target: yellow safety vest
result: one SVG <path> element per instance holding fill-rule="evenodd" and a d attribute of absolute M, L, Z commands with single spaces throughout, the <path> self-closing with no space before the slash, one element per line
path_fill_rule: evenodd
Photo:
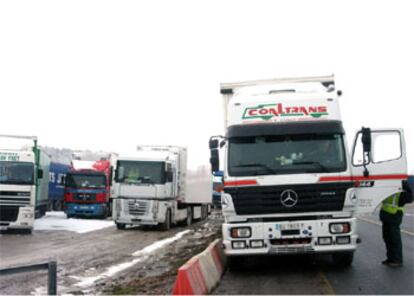
<path fill-rule="evenodd" d="M 382 204 L 382 210 L 386 212 L 391 214 L 395 214 L 399 211 L 404 212 L 404 208 L 398 206 L 399 201 L 400 193 L 395 193 L 397 194 L 394 194 L 385 199 Z"/>

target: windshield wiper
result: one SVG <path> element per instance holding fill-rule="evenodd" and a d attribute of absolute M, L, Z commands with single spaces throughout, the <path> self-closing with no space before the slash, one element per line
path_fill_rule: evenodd
<path fill-rule="evenodd" d="M 308 165 L 313 165 L 317 167 L 323 171 L 324 172 L 329 172 L 329 169 L 325 166 L 319 162 L 313 161 L 299 161 L 297 162 L 295 161 L 291 164 L 296 165 L 303 165 L 301 164 Z"/>
<path fill-rule="evenodd" d="M 258 163 L 253 163 L 249 164 L 245 164 L 233 166 L 234 167 L 258 167 L 264 169 L 268 172 L 273 173 L 277 173 L 278 171 L 273 168 L 270 167 L 264 164 Z M 256 173 L 258 173 L 257 171 Z"/>

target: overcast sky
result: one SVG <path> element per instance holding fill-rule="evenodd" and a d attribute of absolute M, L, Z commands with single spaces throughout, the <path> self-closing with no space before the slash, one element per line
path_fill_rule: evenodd
<path fill-rule="evenodd" d="M 222 103 L 218 87 L 221 82 L 292 76 L 335 74 L 338 88 L 342 90 L 341 109 L 349 141 L 360 126 L 381 127 L 401 127 L 405 129 L 410 171 L 414 169 L 412 152 L 414 148 L 414 118 L 412 113 L 414 54 L 413 35 L 414 21 L 411 1 L 153 1 L 0 1 L 0 134 L 24 134 L 39 136 L 39 144 L 62 148 L 122 151 L 134 149 L 137 144 L 174 144 L 187 146 L 201 156 L 208 156 L 207 146 L 210 135 L 223 134 Z"/>

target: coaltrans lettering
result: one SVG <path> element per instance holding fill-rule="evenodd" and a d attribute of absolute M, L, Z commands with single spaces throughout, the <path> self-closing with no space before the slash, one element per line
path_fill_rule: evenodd
<path fill-rule="evenodd" d="M 259 118 L 265 120 L 269 120 L 275 117 L 287 117 L 291 116 L 294 117 L 298 117 L 309 116 L 313 118 L 319 118 L 329 114 L 326 106 L 290 106 L 286 107 L 281 103 L 276 104 L 269 104 L 259 105 L 254 107 L 250 107 L 246 108 L 243 114 L 242 119 L 255 119 Z"/>

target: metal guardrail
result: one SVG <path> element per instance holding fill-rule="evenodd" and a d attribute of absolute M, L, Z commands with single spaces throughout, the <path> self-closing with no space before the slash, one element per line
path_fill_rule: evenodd
<path fill-rule="evenodd" d="M 48 295 L 57 295 L 57 262 L 55 261 L 51 261 L 47 263 L 36 264 L 17 267 L 8 268 L 4 269 L 0 269 L 0 276 L 9 275 L 17 273 L 30 272 L 42 270 L 47 269 L 48 271 Z"/>

